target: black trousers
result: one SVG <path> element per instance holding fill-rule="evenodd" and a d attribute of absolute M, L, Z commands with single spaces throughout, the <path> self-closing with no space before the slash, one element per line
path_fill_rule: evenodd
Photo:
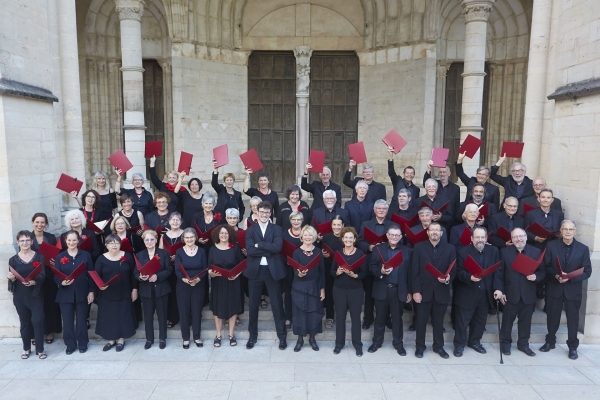
<path fill-rule="evenodd" d="M 178 282 L 177 287 L 177 300 L 180 318 L 180 325 L 183 341 L 190 341 L 190 324 L 193 332 L 193 340 L 200 340 L 202 311 L 205 297 L 205 284 L 201 281 L 193 287 L 183 282 Z"/>
<path fill-rule="evenodd" d="M 364 296 L 364 289 L 360 287 L 356 289 L 345 289 L 333 286 L 332 291 L 333 302 L 335 306 L 336 326 L 336 338 L 335 343 L 336 347 L 344 347 L 346 334 L 346 320 L 347 312 L 350 311 L 351 323 L 351 329 L 352 343 L 355 349 L 362 349 L 363 345 L 361 338 L 361 314 Z"/>
<path fill-rule="evenodd" d="M 374 277 L 368 273 L 367 275 L 363 280 L 363 285 L 365 293 L 364 308 L 363 322 L 370 325 L 374 322 L 374 300 L 372 296 L 373 284 Z"/>
<path fill-rule="evenodd" d="M 168 294 L 156 297 L 154 290 L 151 291 L 151 297 L 142 297 L 142 305 L 144 320 L 146 340 L 153 342 L 154 340 L 154 326 L 153 324 L 154 316 L 155 311 L 158 318 L 159 336 L 159 340 L 166 340 L 167 336 L 167 321 L 168 299 Z"/>
<path fill-rule="evenodd" d="M 63 340 L 67 348 L 71 350 L 80 349 L 86 349 L 89 342 L 86 317 L 87 319 L 88 308 L 88 304 L 85 302 L 69 303 L 59 303 L 63 324 Z"/>
<path fill-rule="evenodd" d="M 483 335 L 489 309 L 489 302 L 487 296 L 488 292 L 480 289 L 479 298 L 469 309 L 454 305 L 453 310 L 455 309 L 455 325 L 454 348 L 465 348 L 466 344 L 476 346 L 481 344 L 481 339 Z M 470 330 L 467 338 L 467 328 Z"/>
<path fill-rule="evenodd" d="M 416 348 L 423 351 L 426 349 L 425 340 L 427 323 L 430 315 L 433 329 L 433 350 L 436 351 L 443 349 L 444 345 L 443 326 L 443 321 L 448 305 L 447 303 L 441 304 L 432 299 L 431 301 L 427 302 L 415 303 L 417 310 L 416 335 Z"/>
<path fill-rule="evenodd" d="M 403 324 L 402 319 L 405 302 L 401 302 L 398 297 L 398 286 L 392 287 L 387 286 L 386 300 L 374 300 L 376 311 L 376 315 L 374 323 L 374 329 L 373 344 L 380 346 L 383 344 L 386 325 L 385 325 L 387 317 L 391 312 L 393 340 L 392 343 L 395 348 L 403 345 Z"/>
<path fill-rule="evenodd" d="M 174 325 L 178 323 L 180 319 L 179 314 L 179 310 L 178 310 L 176 290 L 177 286 L 177 277 L 175 273 L 172 273 L 168 279 L 169 284 L 171 288 L 171 292 L 168 294 L 168 298 L 167 319 L 169 321 Z"/>
<path fill-rule="evenodd" d="M 266 287 L 268 295 L 271 301 L 271 306 L 273 315 L 278 338 L 282 340 L 286 339 L 287 334 L 284 323 L 284 319 L 282 303 L 282 293 L 281 282 L 274 280 L 267 266 L 260 266 L 259 275 L 254 279 L 248 279 L 249 297 L 249 323 L 248 327 L 250 339 L 257 340 L 258 332 L 258 316 L 263 288 Z"/>
<path fill-rule="evenodd" d="M 292 305 L 291 292 L 294 275 L 293 268 L 286 265 L 286 277 L 282 281 L 282 290 L 284 299 L 283 300 L 283 305 L 285 320 L 292 321 L 293 312 L 292 311 Z"/>
<path fill-rule="evenodd" d="M 13 304 L 15 305 L 20 321 L 20 332 L 23 343 L 23 350 L 27 351 L 31 349 L 31 340 L 35 339 L 36 352 L 40 353 L 44 351 L 44 309 L 43 298 L 42 296 L 36 297 L 31 296 L 26 303 L 13 299 Z"/>
<path fill-rule="evenodd" d="M 325 318 L 333 320 L 335 315 L 334 298 L 333 293 L 334 277 L 329 273 L 325 273 L 325 300 L 323 301 L 323 305 L 325 309 Z"/>
<path fill-rule="evenodd" d="M 567 321 L 568 337 L 567 344 L 570 349 L 577 349 L 579 342 L 577 337 L 579 318 L 579 310 L 581 305 L 581 301 L 574 301 L 568 300 L 563 296 L 559 297 L 552 297 L 546 296 L 545 302 L 546 308 L 548 333 L 546 336 L 546 342 L 552 344 L 556 344 L 556 333 L 559 328 L 562 310 L 564 305 Z"/>
<path fill-rule="evenodd" d="M 517 304 L 507 303 L 504 306 L 504 310 L 502 318 L 502 323 L 500 333 L 501 348 L 503 349 L 510 348 L 512 341 L 512 337 L 511 335 L 514 321 L 518 316 L 518 337 L 517 346 L 519 349 L 524 348 L 529 346 L 529 340 L 530 336 L 532 315 L 535 308 L 535 304 L 526 304 L 521 299 Z"/>

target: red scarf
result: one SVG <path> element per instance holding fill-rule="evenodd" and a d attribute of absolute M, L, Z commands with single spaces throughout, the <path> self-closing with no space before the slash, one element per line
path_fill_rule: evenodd
<path fill-rule="evenodd" d="M 176 185 L 172 185 L 168 183 L 164 183 L 165 186 L 168 191 L 173 192 L 174 192 L 175 188 Z M 180 191 L 187 191 L 187 189 L 183 186 L 181 184 L 180 189 Z"/>

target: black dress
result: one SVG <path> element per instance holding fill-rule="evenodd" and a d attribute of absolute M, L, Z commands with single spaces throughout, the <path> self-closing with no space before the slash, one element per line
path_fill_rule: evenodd
<path fill-rule="evenodd" d="M 118 208 L 116 194 L 115 192 L 110 192 L 106 194 L 100 195 L 100 203 L 97 209 L 104 215 L 109 215 L 109 216 L 113 215 L 113 210 Z"/>
<path fill-rule="evenodd" d="M 306 265 L 317 256 L 321 257 L 319 264 L 311 270 L 302 278 L 298 277 L 298 272 L 294 270 L 294 280 L 292 286 L 292 292 L 293 316 L 292 321 L 293 333 L 300 336 L 311 335 L 315 335 L 323 332 L 322 321 L 324 313 L 322 303 L 320 299 L 320 292 L 325 286 L 325 273 L 323 259 L 321 250 L 315 247 L 310 256 L 306 255 L 302 249 L 297 249 L 293 255 L 293 259 L 302 265 Z"/>
<path fill-rule="evenodd" d="M 325 276 L 326 281 L 325 284 L 325 296 L 324 305 L 326 313 L 326 319 L 334 319 L 335 313 L 334 301 L 333 294 L 334 278 L 331 274 L 326 272 L 331 270 L 332 263 L 334 259 L 335 254 L 330 254 L 330 258 L 324 258 L 324 264 L 326 273 Z M 322 243 L 328 246 L 333 252 L 338 251 L 342 252 L 344 245 L 340 237 L 336 236 L 332 233 L 328 233 L 322 238 Z"/>
<path fill-rule="evenodd" d="M 121 216 L 127 220 L 130 225 L 131 229 L 140 225 L 140 221 L 139 217 L 137 213 L 138 211 L 134 209 L 132 209 L 132 214 L 129 216 L 124 215 L 123 210 L 120 211 L 116 214 Z"/>
<path fill-rule="evenodd" d="M 168 295 L 167 319 L 172 325 L 176 325 L 180 320 L 179 316 L 179 312 L 177 304 L 176 288 L 177 286 L 177 277 L 175 273 L 169 275 L 168 281 L 171 288 L 171 290 Z M 181 241 L 181 235 L 175 238 L 171 238 L 165 233 L 160 240 L 166 240 L 170 246 L 172 246 Z M 179 268 L 173 262 L 174 270 Z"/>
<path fill-rule="evenodd" d="M 177 193 L 180 203 L 180 207 L 182 211 L 183 228 L 193 227 L 193 216 L 197 213 L 203 213 L 203 206 L 202 208 L 203 201 L 203 196 L 201 195 L 199 199 L 193 198 L 189 191 L 185 190 L 181 190 Z"/>
<path fill-rule="evenodd" d="M 286 277 L 282 281 L 282 291 L 284 295 L 284 301 L 283 303 L 285 319 L 287 322 L 292 320 L 293 311 L 291 294 L 293 279 L 294 281 L 294 269 L 288 265 L 287 260 L 287 256 L 282 253 L 282 259 L 286 269 Z M 299 247 L 302 243 L 300 237 L 293 236 L 289 229 L 284 231 L 283 235 L 283 239 L 295 246 Z M 265 291 L 263 294 L 268 295 Z"/>
<path fill-rule="evenodd" d="M 229 280 L 228 278 L 220 277 L 211 278 L 211 285 L 210 302 L 213 315 L 221 319 L 228 319 L 233 316 L 243 313 L 243 304 L 242 289 L 240 276 L 234 280 Z M 240 263 L 244 259 L 238 245 L 234 245 L 231 249 L 222 250 L 213 245 L 210 249 L 208 259 L 208 266 L 214 265 L 224 269 L 230 270 Z"/>
<path fill-rule="evenodd" d="M 277 216 L 279 207 L 279 197 L 277 193 L 273 190 L 272 190 L 266 195 L 262 193 L 259 189 L 254 188 L 250 188 L 244 193 L 251 197 L 256 196 L 260 198 L 264 201 L 268 201 L 272 205 L 273 209 L 271 216 L 271 219 L 273 219 Z"/>
<path fill-rule="evenodd" d="M 207 280 L 207 273 L 200 276 L 201 281 L 193 287 L 181 280 L 185 277 L 179 267 L 180 263 L 191 279 L 203 271 L 207 271 L 206 254 L 202 248 L 198 247 L 196 254 L 193 256 L 188 256 L 184 248 L 178 249 L 176 253 L 175 262 L 175 273 L 177 277 L 177 300 L 179 311 L 181 332 L 183 341 L 190 341 L 190 325 L 192 328 L 194 341 L 200 339 L 202 313 L 206 289 L 206 285 L 201 282 Z"/>
<path fill-rule="evenodd" d="M 116 340 L 120 338 L 128 338 L 134 336 L 138 327 L 138 322 L 135 313 L 133 303 L 131 297 L 132 290 L 138 287 L 138 283 L 134 278 L 133 273 L 135 266 L 134 260 L 130 254 L 124 253 L 125 260 L 110 261 L 105 255 L 101 255 L 97 260 L 95 264 L 95 270 L 103 281 L 106 282 L 117 274 L 122 275 L 105 290 L 97 290 L 98 296 L 97 301 L 98 305 L 97 320 L 95 333 L 107 340 Z"/>
<path fill-rule="evenodd" d="M 47 335 L 54 333 L 62 333 L 62 319 L 59 305 L 55 301 L 58 290 L 58 287 L 54 281 L 54 275 L 49 266 L 45 266 L 45 279 L 43 284 L 44 288 L 44 334 Z M 43 231 L 43 241 L 53 246 L 55 246 L 57 242 L 55 235 Z M 35 237 L 31 247 L 34 251 L 38 252 L 40 245 Z"/>

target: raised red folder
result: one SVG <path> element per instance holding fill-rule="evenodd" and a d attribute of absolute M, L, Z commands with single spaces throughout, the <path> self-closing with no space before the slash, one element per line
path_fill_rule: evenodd
<path fill-rule="evenodd" d="M 45 265 L 50 266 L 50 260 L 53 259 L 55 260 L 58 255 L 61 251 L 61 249 L 46 242 L 42 242 L 39 247 L 38 252 L 44 256 Z"/>
<path fill-rule="evenodd" d="M 387 235 L 386 233 L 381 234 L 383 235 L 378 235 L 366 227 L 364 227 L 363 236 L 364 240 L 368 242 L 371 245 L 376 245 L 384 242 L 388 242 Z"/>
<path fill-rule="evenodd" d="M 162 153 L 163 145 L 162 141 L 153 141 L 151 142 L 146 142 L 145 145 L 145 158 L 158 157 L 162 156 Z"/>
<path fill-rule="evenodd" d="M 332 232 L 331 221 L 327 221 L 323 223 L 319 224 L 317 222 L 315 218 L 313 218 L 313 226 L 317 231 L 320 236 L 324 236 L 325 234 L 330 233 Z"/>
<path fill-rule="evenodd" d="M 431 159 L 433 162 L 432 166 L 434 167 L 443 168 L 447 166 L 447 162 L 449 155 L 450 150 L 446 148 L 434 148 L 432 151 Z"/>
<path fill-rule="evenodd" d="M 357 164 L 359 164 L 367 162 L 366 151 L 365 153 L 364 143 L 362 142 L 356 142 L 358 143 L 349 144 L 348 146 L 348 150 L 351 161 L 352 160 Z"/>
<path fill-rule="evenodd" d="M 117 274 L 110 279 L 106 282 L 103 282 L 102 278 L 99 275 L 96 271 L 88 271 L 88 272 L 98 287 L 101 288 L 106 286 L 110 286 L 113 283 L 119 278 L 121 277 L 121 274 Z"/>
<path fill-rule="evenodd" d="M 76 279 L 86 270 L 85 263 L 82 262 L 71 274 L 67 276 L 64 273 L 53 267 L 50 267 L 54 275 L 55 275 L 61 279 L 64 280 L 68 281 Z"/>
<path fill-rule="evenodd" d="M 407 144 L 407 142 L 402 136 L 398 134 L 396 130 L 391 130 L 382 140 L 386 145 L 393 148 L 394 154 L 398 154 Z"/>
<path fill-rule="evenodd" d="M 456 260 L 454 260 L 450 265 L 447 270 L 445 274 L 443 274 L 431 264 L 429 263 L 426 264 L 425 269 L 433 276 L 438 279 L 446 279 L 450 273 L 456 262 Z"/>
<path fill-rule="evenodd" d="M 222 166 L 227 165 L 229 162 L 228 149 L 228 145 L 224 144 L 213 149 L 213 159 L 215 160 L 216 164 L 215 166 L 218 168 Z"/>
<path fill-rule="evenodd" d="M 128 171 L 133 168 L 133 164 L 131 162 L 124 153 L 123 150 L 118 150 L 110 156 L 108 158 L 110 162 L 116 170 L 121 170 L 121 173 L 124 174 Z"/>
<path fill-rule="evenodd" d="M 147 263 L 142 266 L 136 256 L 134 256 L 135 263 L 138 270 L 141 276 L 151 276 L 157 273 L 161 269 L 160 258 L 156 255 L 150 259 Z"/>
<path fill-rule="evenodd" d="M 322 173 L 324 168 L 325 162 L 325 158 L 326 154 L 324 151 L 314 150 L 310 150 L 309 157 L 309 163 L 311 164 L 311 168 L 307 171 L 312 172 Z"/>
<path fill-rule="evenodd" d="M 556 236 L 560 233 L 558 232 L 551 232 L 538 223 L 536 222 L 526 228 L 526 230 L 541 238 L 548 238 Z"/>
<path fill-rule="evenodd" d="M 292 257 L 294 252 L 301 246 L 299 245 L 297 246 L 284 239 L 283 240 L 282 248 L 281 252 L 283 256 L 288 257 Z"/>
<path fill-rule="evenodd" d="M 287 259 L 287 263 L 293 268 L 297 270 L 305 271 L 309 271 L 319 264 L 321 256 L 321 254 L 317 254 L 317 256 L 312 259 L 307 265 L 303 265 L 296 261 L 292 258 L 288 256 Z"/>
<path fill-rule="evenodd" d="M 366 254 L 361 257 L 356 261 L 353 264 L 349 265 L 340 253 L 339 251 L 335 253 L 335 260 L 339 267 L 346 270 L 350 271 L 354 271 L 360 267 L 365 261 L 367 256 Z"/>
<path fill-rule="evenodd" d="M 202 275 L 206 274 L 208 272 L 208 268 L 203 270 L 199 273 L 196 275 L 192 277 L 189 276 L 187 272 L 184 268 L 180 262 L 178 267 L 186 279 L 190 280 L 194 280 Z"/>
<path fill-rule="evenodd" d="M 222 277 L 226 278 L 230 278 L 234 277 L 246 269 L 246 260 L 244 260 L 230 270 L 225 269 L 211 264 L 211 268 L 213 272 L 215 272 L 219 273 Z"/>
<path fill-rule="evenodd" d="M 406 219 L 394 213 L 392 213 L 391 217 L 391 221 L 396 223 L 402 227 L 405 231 L 414 226 L 419 222 L 419 218 L 417 213 L 412 217 L 410 219 Z"/>
<path fill-rule="evenodd" d="M 427 201 L 422 200 L 421 204 L 421 208 L 425 207 L 430 208 L 433 212 L 435 214 L 440 214 L 444 212 L 448 207 L 450 203 L 450 200 L 447 201 L 438 209 L 433 208 L 433 207 L 426 202 Z"/>
<path fill-rule="evenodd" d="M 177 170 L 179 172 L 184 172 L 188 175 L 189 175 L 192 167 L 192 164 L 193 154 L 188 153 L 183 151 L 181 151 L 179 163 Z"/>
<path fill-rule="evenodd" d="M 476 278 L 482 279 L 491 274 L 495 272 L 501 264 L 501 261 L 500 261 L 485 269 L 483 269 L 469 254 L 464 263 L 465 268 L 470 274 Z"/>
<path fill-rule="evenodd" d="M 63 191 L 69 193 L 76 192 L 78 196 L 83 184 L 83 182 L 66 174 L 62 173 L 56 186 L 56 188 Z"/>
<path fill-rule="evenodd" d="M 377 251 L 380 259 L 382 263 L 382 267 L 387 270 L 388 269 L 394 269 L 398 267 L 403 261 L 403 255 L 402 251 L 400 251 L 387 261 L 384 259 L 379 249 L 379 247 L 377 247 Z"/>
<path fill-rule="evenodd" d="M 541 263 L 545 253 L 545 249 L 538 260 L 531 259 L 522 253 L 518 254 L 514 262 L 512 263 L 511 268 L 524 275 L 527 276 L 534 274 L 538 267 Z"/>
<path fill-rule="evenodd" d="M 35 266 L 32 272 L 25 278 L 22 277 L 13 267 L 9 266 L 9 269 L 12 274 L 16 277 L 16 279 L 23 283 L 27 283 L 35 279 L 42 271 L 44 269 L 42 265 L 40 265 L 36 267 Z"/>
<path fill-rule="evenodd" d="M 459 153 L 463 154 L 467 157 L 472 159 L 475 155 L 483 143 L 484 141 L 474 136 L 469 134 L 458 150 Z"/>
<path fill-rule="evenodd" d="M 562 279 L 572 279 L 583 274 L 584 270 L 584 268 L 583 267 L 568 273 L 565 273 L 562 269 L 559 259 L 558 255 L 556 258 L 556 264 L 558 272 Z"/>
<path fill-rule="evenodd" d="M 249 169 L 251 172 L 255 172 L 263 168 L 263 165 L 255 149 L 253 148 L 243 153 L 239 156 L 243 164 L 245 169 Z"/>
<path fill-rule="evenodd" d="M 524 146 L 524 142 L 512 141 L 504 141 L 502 147 L 500 154 L 502 156 L 513 158 L 521 158 Z"/>

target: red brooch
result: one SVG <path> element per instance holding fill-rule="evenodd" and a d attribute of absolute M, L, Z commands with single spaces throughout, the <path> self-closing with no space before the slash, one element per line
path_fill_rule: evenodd
<path fill-rule="evenodd" d="M 125 256 L 121 256 L 120 259 L 120 261 L 125 262 L 123 261 L 127 261 L 127 258 Z"/>
<path fill-rule="evenodd" d="M 82 241 L 86 239 L 87 239 L 87 235 L 81 235 L 81 239 Z"/>
<path fill-rule="evenodd" d="M 219 222 L 221 221 L 221 213 L 218 213 L 214 214 L 213 218 Z"/>
<path fill-rule="evenodd" d="M 230 248 L 230 249 L 234 247 L 234 244 L 230 243 L 228 244 L 228 248 Z"/>
<path fill-rule="evenodd" d="M 303 206 L 299 205 L 298 204 L 297 211 L 301 211 L 302 209 L 302 207 Z"/>
<path fill-rule="evenodd" d="M 38 268 L 40 265 L 40 263 L 36 261 L 31 264 L 36 268 Z"/>
<path fill-rule="evenodd" d="M 160 258 L 156 253 L 154 256 L 155 259 L 160 260 Z"/>
<path fill-rule="evenodd" d="M 65 256 L 62 258 L 61 258 L 60 262 L 64 265 L 66 265 L 69 261 L 69 259 Z"/>

